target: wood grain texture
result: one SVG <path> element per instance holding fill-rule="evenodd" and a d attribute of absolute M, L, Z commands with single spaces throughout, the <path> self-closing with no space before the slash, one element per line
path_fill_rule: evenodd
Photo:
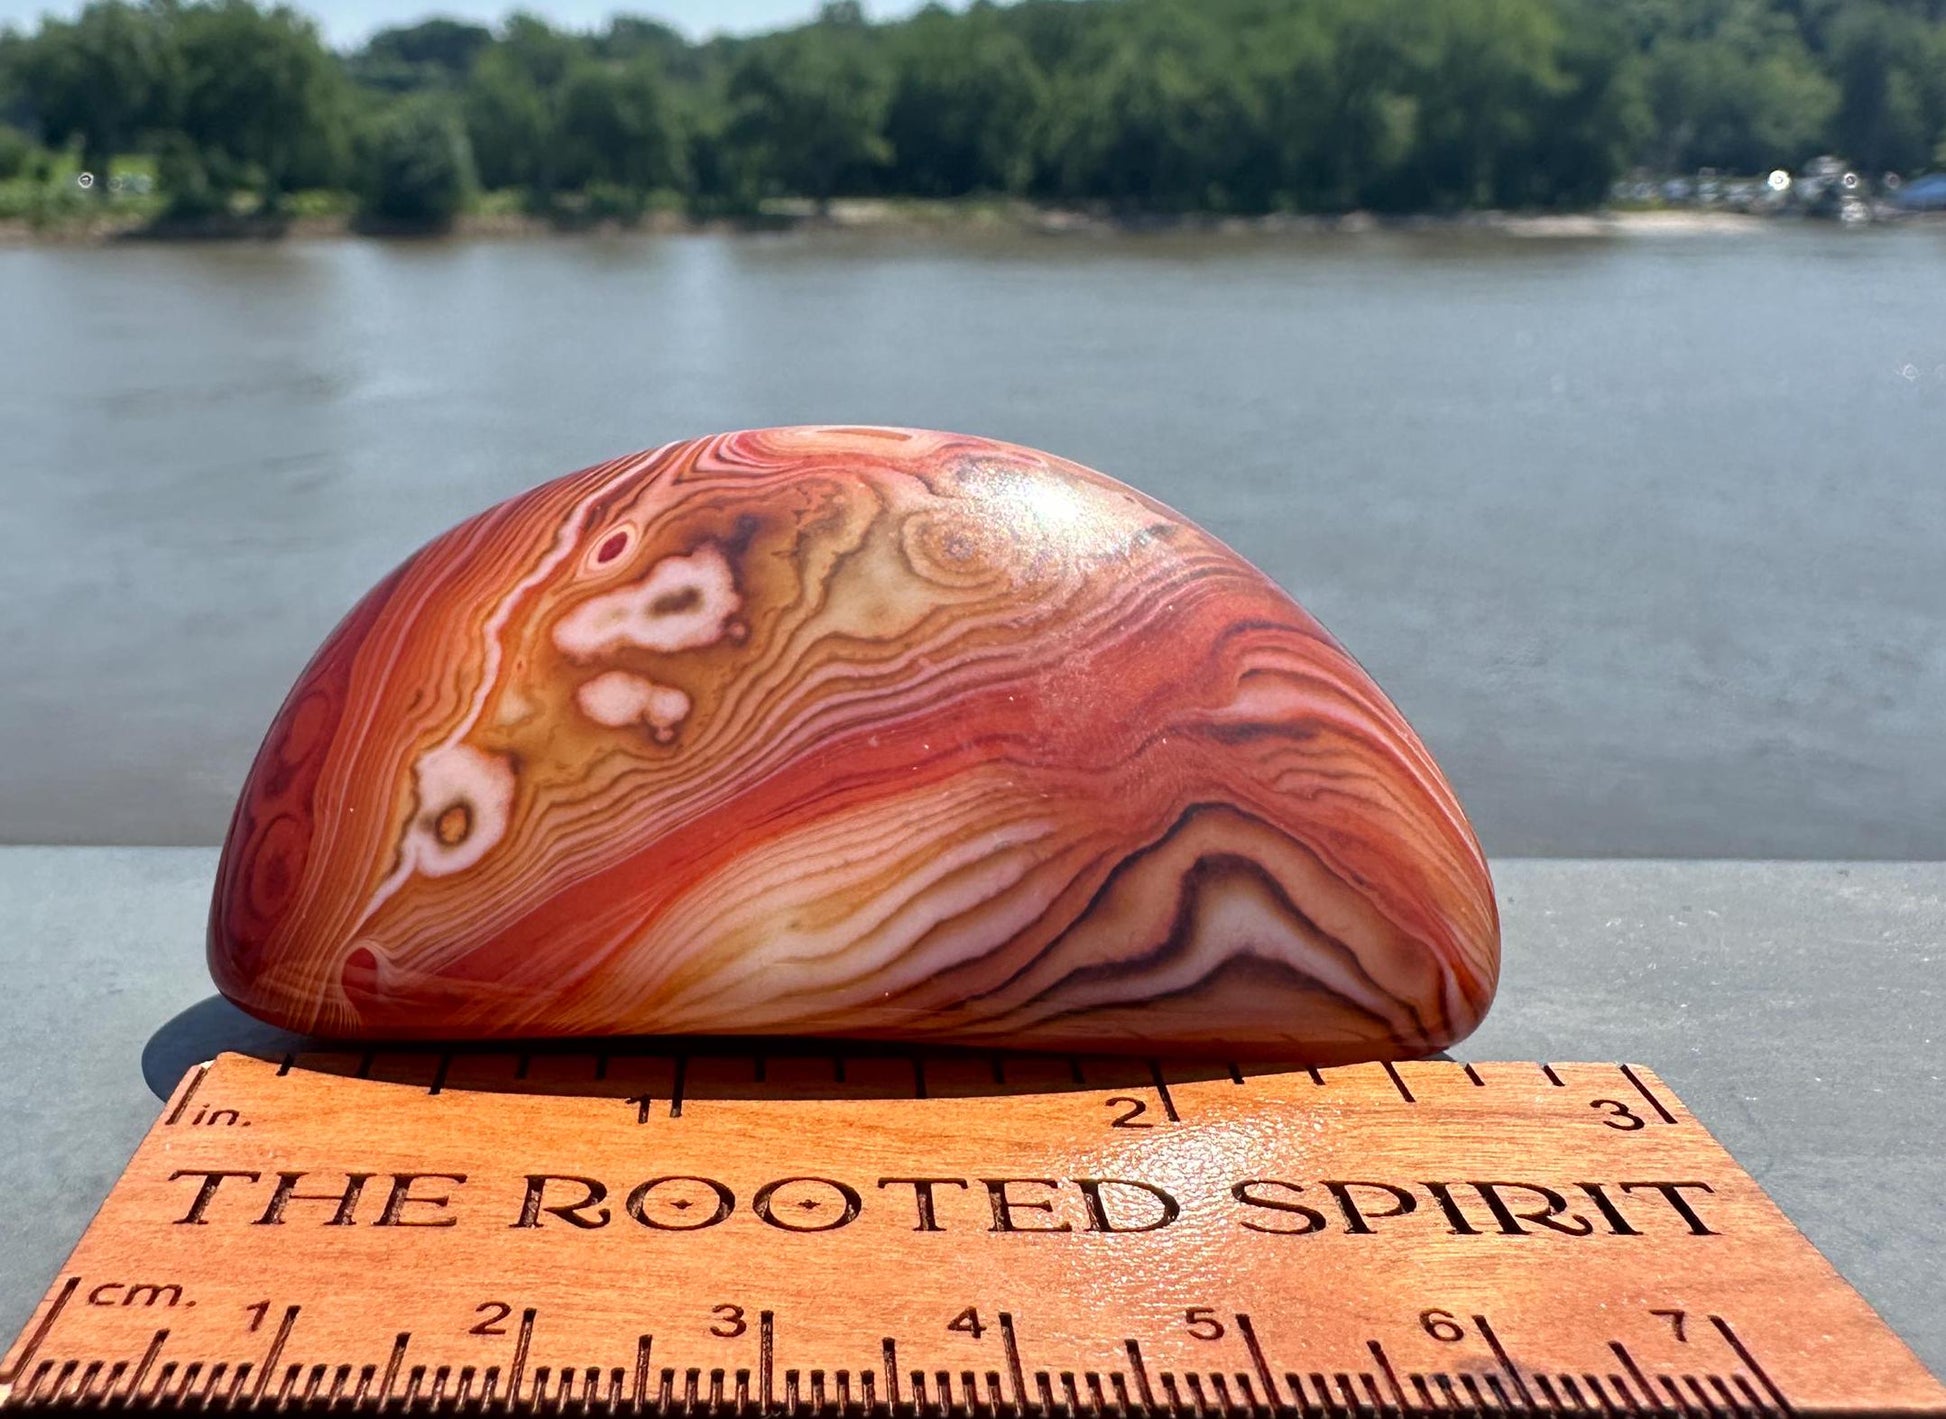
<path fill-rule="evenodd" d="M 1608 1064 L 1410 1062 L 1334 1069 L 893 1050 L 743 1054 L 720 1045 L 666 1052 L 357 1053 L 268 1061 L 226 1056 L 185 1079 L 0 1369 L 0 1407 L 365 1413 L 415 1411 L 1016 1419 L 1375 1419 L 1375 1415 L 1944 1416 L 1946 1393 L 1648 1069 Z"/>
<path fill-rule="evenodd" d="M 211 918 L 210 969 L 223 992 L 252 1013 L 296 1030 L 365 1039 L 757 1031 L 1135 1050 L 1206 1045 L 1323 1063 L 1428 1054 L 1470 1033 L 1493 997 L 1499 933 L 1487 866 L 1453 793 L 1413 731 L 1360 667 L 1285 592 L 1197 527 L 1114 480 L 1041 453 L 969 437 L 889 429 L 780 429 L 695 440 L 588 469 L 515 498 L 436 539 L 369 594 L 322 647 L 277 717 L 243 792 L 223 855 Z"/>

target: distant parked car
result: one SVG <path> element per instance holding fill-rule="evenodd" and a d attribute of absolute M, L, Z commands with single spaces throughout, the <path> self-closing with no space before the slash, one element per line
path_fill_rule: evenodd
<path fill-rule="evenodd" d="M 1911 212 L 1925 212 L 1946 211 L 1946 172 L 1924 175 L 1910 180 L 1901 185 L 1893 200 L 1899 210 Z"/>

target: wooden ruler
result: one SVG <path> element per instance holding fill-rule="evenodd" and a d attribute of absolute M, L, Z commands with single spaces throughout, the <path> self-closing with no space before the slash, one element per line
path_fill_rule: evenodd
<path fill-rule="evenodd" d="M 0 1369 L 0 1403 L 13 1407 L 931 1416 L 1603 1414 L 1946 1414 L 1946 1393 L 1648 1069 L 1610 1064 L 1419 1063 L 1326 1070 L 803 1047 L 778 1053 L 389 1053 L 219 1059 L 185 1078 Z"/>

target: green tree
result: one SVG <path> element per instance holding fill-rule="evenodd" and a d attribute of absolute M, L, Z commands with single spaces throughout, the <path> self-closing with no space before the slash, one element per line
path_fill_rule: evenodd
<path fill-rule="evenodd" d="M 1138 208 L 1244 210 L 1260 209 L 1268 200 L 1267 170 L 1272 162 L 1262 93 L 1239 66 L 1230 35 L 1195 10 L 1153 7 L 1097 61 L 1069 74 L 1058 88 L 1048 126 L 1048 161 L 1055 188 L 1064 197 L 1101 199 Z"/>
<path fill-rule="evenodd" d="M 544 203 L 560 184 L 561 96 L 568 74 L 584 53 L 584 45 L 529 14 L 516 13 L 506 22 L 495 44 L 477 61 L 466 88 L 464 110 L 468 138 L 479 165 L 479 177 L 487 188 L 523 187 Z"/>
<path fill-rule="evenodd" d="M 128 4 L 121 0 L 92 0 L 73 22 L 49 18 L 17 58 L 17 82 L 45 140 L 55 146 L 78 141 L 82 169 L 105 175 L 115 154 L 132 148 L 157 124 L 173 83 L 176 56 L 166 10 Z M 106 181 L 95 183 L 94 192 L 106 195 Z"/>
<path fill-rule="evenodd" d="M 674 79 L 694 81 L 702 77 L 707 66 L 698 59 L 703 52 L 701 47 L 691 45 L 681 32 L 661 22 L 634 16 L 617 15 L 610 20 L 608 30 L 595 40 L 595 52 L 604 59 L 628 61 L 646 58 L 653 60 L 659 71 Z"/>
<path fill-rule="evenodd" d="M 1394 10 L 1408 57 L 1415 126 L 1411 154 L 1380 187 L 1381 205 L 1408 209 L 1476 207 L 1517 200 L 1545 120 L 1570 87 L 1556 60 L 1564 37 L 1554 6 L 1546 0 L 1443 0 L 1438 4 Z"/>
<path fill-rule="evenodd" d="M 27 170 L 34 151 L 34 145 L 26 134 L 9 125 L 0 124 L 0 181 L 13 180 Z"/>
<path fill-rule="evenodd" d="M 973 192 L 1020 192 L 1032 179 L 1047 90 L 1046 80 L 1023 41 L 981 15 L 960 17 L 935 9 L 922 14 L 899 33 L 891 55 L 895 73 L 883 129 L 893 156 L 886 178 L 893 190 L 929 197 L 951 197 Z"/>
<path fill-rule="evenodd" d="M 279 211 L 285 194 L 302 187 L 341 185 L 348 173 L 351 93 L 338 59 L 321 45 L 314 23 L 284 5 L 262 10 L 248 0 L 210 0 L 174 11 L 180 67 L 172 111 L 173 123 L 200 152 L 214 177 L 256 190 L 264 211 Z"/>
<path fill-rule="evenodd" d="M 1883 5 L 1865 3 L 1850 7 L 1835 20 L 1831 30 L 1831 59 L 1840 91 L 1833 126 L 1836 150 L 1871 171 L 1908 171 L 1925 165 L 1940 129 L 1937 115 L 1928 112 L 1929 90 L 1939 82 L 1931 36 L 1917 16 L 1898 13 Z"/>
<path fill-rule="evenodd" d="M 1645 156 L 1653 166 L 1669 170 L 1714 166 L 1731 171 L 1754 172 L 1778 166 L 1796 166 L 1831 144 L 1830 122 L 1837 103 L 1837 89 L 1793 35 L 1756 48 L 1717 40 L 1660 41 L 1650 52 L 1644 83 L 1659 128 Z"/>
<path fill-rule="evenodd" d="M 842 191 L 867 188 L 891 155 L 883 130 L 890 82 L 885 66 L 846 15 L 837 20 L 748 46 L 733 67 L 726 94 L 732 113 L 725 136 L 762 187 L 816 199 L 821 207 Z"/>
<path fill-rule="evenodd" d="M 1391 4 L 1349 0 L 1332 0 L 1279 16 L 1249 50 L 1249 61 L 1265 94 L 1267 128 L 1274 139 L 1284 205 L 1339 211 L 1366 205 L 1381 198 L 1417 144 L 1419 112 L 1413 66 Z"/>
<path fill-rule="evenodd" d="M 1509 153 L 1495 198 L 1503 205 L 1589 205 L 1601 201 L 1652 131 L 1653 123 L 1625 32 L 1602 0 L 1563 0 L 1561 41 L 1555 58 L 1561 82 L 1550 101 L 1542 105 L 1529 141 L 1521 151 Z"/>
<path fill-rule="evenodd" d="M 493 42 L 492 31 L 483 26 L 445 18 L 435 18 L 411 25 L 380 30 L 349 60 L 349 71 L 360 84 L 390 92 L 403 93 L 435 88 L 454 89 L 464 81 L 478 58 Z"/>
<path fill-rule="evenodd" d="M 368 223 L 438 230 L 448 228 L 463 209 L 473 185 L 472 163 L 463 126 L 450 103 L 433 95 L 405 100 L 380 116 L 361 144 L 358 192 L 360 217 Z"/>
<path fill-rule="evenodd" d="M 1795 12 L 1780 0 L 1617 0 L 1612 12 L 1639 50 L 1641 83 L 1654 122 L 1636 158 L 1656 170 L 1678 170 L 1706 166 L 1746 172 L 1796 165 L 1829 147 L 1838 92 L 1806 34 L 1815 38 L 1824 23 L 1813 10 Z"/>
<path fill-rule="evenodd" d="M 681 187 L 686 182 L 686 152 L 679 124 L 654 55 L 641 55 L 626 62 L 583 60 L 565 78 L 559 104 L 559 170 L 567 186 L 582 186 L 598 181 L 636 193 Z"/>
<path fill-rule="evenodd" d="M 175 220 L 196 221 L 219 215 L 229 210 L 228 184 L 212 174 L 204 155 L 188 137 L 178 130 L 163 134 L 158 147 L 156 170 L 157 183 L 167 199 L 166 216 Z"/>

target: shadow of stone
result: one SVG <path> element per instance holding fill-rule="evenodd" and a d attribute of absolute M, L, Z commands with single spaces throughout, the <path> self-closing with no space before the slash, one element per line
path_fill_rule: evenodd
<path fill-rule="evenodd" d="M 141 1064 L 146 1085 L 158 1100 L 168 1100 L 186 1072 L 226 1051 L 271 1058 L 311 1047 L 311 1041 L 255 1020 L 220 995 L 214 995 L 182 1011 L 159 1028 L 144 1045 Z"/>
<path fill-rule="evenodd" d="M 296 1035 L 259 1022 L 217 995 L 183 1011 L 154 1034 L 143 1051 L 144 1078 L 157 1099 L 168 1100 L 186 1071 L 227 1051 L 280 1062 L 280 1069 L 452 1091 L 669 1099 L 831 1099 L 945 1097 L 1152 1089 L 1165 1096 L 1168 1084 L 1227 1078 L 1241 1085 L 1247 1075 L 1305 1070 L 1303 1063 L 1088 1053 L 1042 1053 L 882 1041 L 767 1037 L 638 1037 L 483 1041 L 337 1042 Z M 1451 1063 L 1443 1052 L 1429 1059 Z"/>

